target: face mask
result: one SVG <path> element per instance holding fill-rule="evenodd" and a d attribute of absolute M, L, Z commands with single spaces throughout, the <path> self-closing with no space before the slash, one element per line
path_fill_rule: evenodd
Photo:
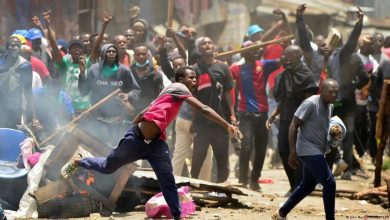
<path fill-rule="evenodd" d="M 19 56 L 20 54 L 20 50 L 13 49 L 9 49 L 8 52 L 8 56 L 9 56 L 13 58 L 15 58 Z"/>
<path fill-rule="evenodd" d="M 148 66 L 149 64 L 149 60 L 145 60 L 147 61 L 143 64 L 138 64 L 140 63 L 136 62 L 135 63 L 136 68 L 144 68 Z"/>

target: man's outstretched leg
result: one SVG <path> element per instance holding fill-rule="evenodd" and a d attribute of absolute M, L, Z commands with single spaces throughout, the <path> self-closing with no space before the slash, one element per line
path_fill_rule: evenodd
<path fill-rule="evenodd" d="M 64 179 L 68 179 L 75 172 L 78 167 L 82 167 L 86 169 L 93 170 L 97 171 L 102 173 L 109 174 L 114 172 L 122 166 L 135 161 L 139 159 L 144 157 L 146 151 L 145 147 L 146 143 L 144 141 L 142 137 L 140 137 L 139 129 L 136 124 L 128 130 L 124 137 L 120 141 L 118 145 L 115 149 L 111 150 L 110 154 L 106 158 L 102 157 L 91 157 L 81 158 L 81 155 L 76 155 L 72 157 L 70 161 L 63 166 L 61 170 L 61 174 Z"/>

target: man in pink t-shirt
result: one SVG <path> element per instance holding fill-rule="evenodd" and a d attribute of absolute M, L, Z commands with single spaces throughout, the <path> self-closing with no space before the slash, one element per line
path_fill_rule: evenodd
<path fill-rule="evenodd" d="M 195 91 L 197 85 L 196 74 L 190 66 L 185 66 L 178 69 L 175 75 L 176 82 L 165 88 L 160 94 L 149 106 L 136 116 L 131 127 L 120 141 L 117 147 L 111 151 L 107 158 L 100 157 L 90 158 L 83 158 L 79 155 L 74 156 L 61 170 L 61 174 L 66 180 L 73 174 L 78 167 L 89 169 L 108 174 L 112 173 L 124 165 L 140 159 L 145 159 L 149 161 L 160 183 L 162 192 L 174 219 L 181 219 L 181 209 L 174 177 L 168 146 L 165 141 L 166 137 L 166 129 L 174 119 L 178 113 L 184 100 L 195 109 L 204 115 L 206 118 L 215 122 L 226 129 L 232 135 L 242 139 L 242 135 L 238 128 L 228 123 L 211 108 L 206 105 L 202 104 L 199 100 L 192 96 L 192 92 Z"/>

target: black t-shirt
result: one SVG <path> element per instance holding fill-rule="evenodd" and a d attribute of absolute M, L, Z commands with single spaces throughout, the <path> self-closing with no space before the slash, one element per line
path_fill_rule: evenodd
<path fill-rule="evenodd" d="M 197 64 L 193 66 L 197 75 L 198 85 L 197 94 L 197 98 L 203 103 L 209 106 L 219 114 L 225 117 L 228 112 L 228 107 L 225 100 L 224 95 L 225 91 L 230 91 L 233 87 L 233 81 L 230 72 L 229 67 L 225 64 L 219 61 L 209 65 L 205 64 Z M 196 119 L 205 119 L 200 114 L 196 114 Z"/>

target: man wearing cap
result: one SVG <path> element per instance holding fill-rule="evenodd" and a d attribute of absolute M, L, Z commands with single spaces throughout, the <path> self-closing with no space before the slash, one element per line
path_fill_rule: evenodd
<path fill-rule="evenodd" d="M 82 53 L 84 45 L 81 40 L 71 40 L 68 45 L 69 45 L 69 52 L 70 56 L 63 56 L 60 50 L 57 45 L 56 41 L 53 36 L 50 25 L 50 17 L 49 13 L 44 13 L 44 17 L 45 19 L 48 32 L 48 39 L 52 48 L 52 56 L 55 63 L 56 68 L 59 72 L 62 86 L 63 90 L 70 96 L 72 100 L 72 104 L 76 114 L 79 114 L 86 109 L 90 107 L 90 103 L 89 96 L 82 96 L 78 89 L 78 82 L 80 73 L 79 64 L 80 57 Z M 86 60 L 86 68 L 89 68 L 91 64 L 88 57 Z"/>
<path fill-rule="evenodd" d="M 17 129 L 17 125 L 21 123 L 21 117 L 23 113 L 23 99 L 26 99 L 26 117 L 28 122 L 30 122 L 32 118 L 32 66 L 27 60 L 20 56 L 21 43 L 18 37 L 12 35 L 8 40 L 6 46 L 7 53 L 0 56 L 0 112 L 2 113 L 2 117 L 0 117 L 0 127 L 11 128 Z"/>
<path fill-rule="evenodd" d="M 32 70 L 38 74 L 42 83 L 46 84 L 51 78 L 49 71 L 44 63 L 39 59 L 33 56 L 31 56 L 33 52 L 32 48 L 30 46 L 26 45 L 26 41 L 25 37 L 19 34 L 14 34 L 11 36 L 16 36 L 21 42 L 22 48 L 23 46 L 21 56 L 31 63 L 32 67 Z"/>
<path fill-rule="evenodd" d="M 39 59 L 44 62 L 50 73 L 53 73 L 55 70 L 51 57 L 48 52 L 46 46 L 45 48 L 42 44 L 42 38 L 44 37 L 42 33 L 39 29 L 36 28 L 32 28 L 28 30 L 29 35 L 28 36 L 31 43 L 31 46 L 33 50 L 32 56 L 33 56 Z"/>
<path fill-rule="evenodd" d="M 255 42 L 260 41 L 264 31 L 260 26 L 256 24 L 257 25 L 252 25 L 248 28 L 247 33 L 248 36 L 250 41 Z"/>

